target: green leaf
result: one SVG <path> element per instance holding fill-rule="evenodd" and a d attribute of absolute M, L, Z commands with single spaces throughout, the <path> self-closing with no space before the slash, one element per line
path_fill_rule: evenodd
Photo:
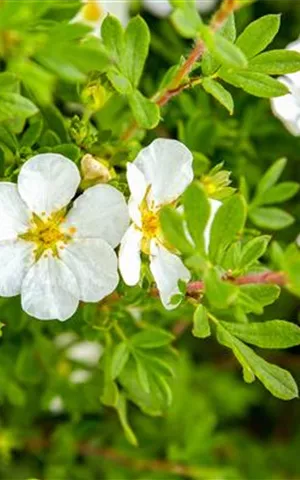
<path fill-rule="evenodd" d="M 171 245 L 175 247 L 182 253 L 189 254 L 193 252 L 193 247 L 187 238 L 186 235 L 183 218 L 181 214 L 173 208 L 169 206 L 166 206 L 161 209 L 160 214 L 160 221 L 163 232 L 166 239 Z"/>
<path fill-rule="evenodd" d="M 20 117 L 25 118 L 29 117 L 37 113 L 38 111 L 37 107 L 28 99 L 16 93 L 0 93 L 0 121 L 8 120 Z"/>
<path fill-rule="evenodd" d="M 287 94 L 289 91 L 287 87 L 277 80 L 262 73 L 245 70 L 236 70 L 232 71 L 226 70 L 222 68 L 219 73 L 219 76 L 226 82 L 236 87 L 241 88 L 248 93 L 254 96 L 265 98 L 268 98 L 280 96 Z"/>
<path fill-rule="evenodd" d="M 43 120 L 41 116 L 34 116 L 36 117 L 32 117 L 29 126 L 22 136 L 20 143 L 20 146 L 25 146 L 30 147 L 34 146 L 36 142 L 37 142 L 41 135 L 43 127 Z"/>
<path fill-rule="evenodd" d="M 300 328 L 295 324 L 280 320 L 272 320 L 272 321 L 243 324 L 239 323 L 224 322 L 220 322 L 231 334 L 246 342 L 262 348 L 278 349 L 283 348 L 289 348 L 300 344 Z"/>
<path fill-rule="evenodd" d="M 266 15 L 253 22 L 245 28 L 241 35 L 237 38 L 236 44 L 245 54 L 248 58 L 252 58 L 266 48 L 272 41 L 276 35 L 279 29 L 280 25 L 280 15 Z"/>
<path fill-rule="evenodd" d="M 272 237 L 264 235 L 266 236 L 260 236 L 253 239 L 248 242 L 243 248 L 241 254 L 239 265 L 240 268 L 246 268 L 256 262 L 265 252 L 271 238 Z"/>
<path fill-rule="evenodd" d="M 233 115 L 234 103 L 232 96 L 220 83 L 215 80 L 208 78 L 204 78 L 202 84 L 206 92 L 210 94 L 216 99 L 229 111 L 230 115 Z"/>
<path fill-rule="evenodd" d="M 256 314 L 261 315 L 265 306 L 269 305 L 275 302 L 278 297 L 280 293 L 280 287 L 276 285 L 268 284 L 250 284 L 246 285 L 241 285 L 239 289 L 239 294 L 237 302 L 243 309 L 247 314 L 252 312 Z"/>
<path fill-rule="evenodd" d="M 259 198 L 260 202 L 265 205 L 285 202 L 295 196 L 298 192 L 300 187 L 298 183 L 294 182 L 283 182 L 283 183 L 276 185 L 272 187 Z"/>
<path fill-rule="evenodd" d="M 174 10 L 171 16 L 171 20 L 175 27 L 178 31 L 181 36 L 185 38 L 196 38 L 199 34 L 200 29 L 202 24 L 202 21 L 197 10 L 195 5 L 191 3 L 186 2 Z"/>
<path fill-rule="evenodd" d="M 133 93 L 128 96 L 129 104 L 133 114 L 139 126 L 146 129 L 151 129 L 155 127 L 159 123 L 160 115 L 160 111 L 158 106 L 153 102 L 142 95 L 143 94 L 136 89 Z"/>
<path fill-rule="evenodd" d="M 214 268 L 210 268 L 205 274 L 204 278 L 205 288 L 205 294 L 207 297 L 210 304 L 215 307 L 219 309 L 223 309 L 227 308 L 235 302 L 237 298 L 239 293 L 238 288 L 234 285 L 221 279 L 219 273 Z"/>
<path fill-rule="evenodd" d="M 116 347 L 113 352 L 112 356 L 111 367 L 111 375 L 113 380 L 117 378 L 121 372 L 127 362 L 129 358 L 129 354 L 130 354 L 127 344 L 123 342 L 116 346 Z"/>
<path fill-rule="evenodd" d="M 131 94 L 132 92 L 132 85 L 128 79 L 127 77 L 126 77 L 116 69 L 111 69 L 107 74 L 107 76 L 113 86 L 118 93 L 126 95 L 127 94 Z"/>
<path fill-rule="evenodd" d="M 76 162 L 79 158 L 81 154 L 80 148 L 73 144 L 61 144 L 57 146 L 56 146 L 51 149 L 52 152 L 61 154 L 73 161 Z"/>
<path fill-rule="evenodd" d="M 244 226 L 246 218 L 246 205 L 242 196 L 238 195 L 234 195 L 226 200 L 216 213 L 211 229 L 210 237 L 209 254 L 212 261 L 218 261 L 225 250 L 235 239 L 241 232 Z"/>
<path fill-rule="evenodd" d="M 289 400 L 298 396 L 298 389 L 294 379 L 289 372 L 277 366 L 267 362 L 256 354 L 253 350 L 231 335 L 220 323 L 217 328 L 219 342 L 232 349 L 234 354 L 241 364 L 243 365 L 245 380 L 253 381 L 254 374 L 274 396 L 283 400 Z"/>
<path fill-rule="evenodd" d="M 288 279 L 288 288 L 294 293 L 298 296 L 300 296 L 300 251 L 296 244 L 291 244 L 287 249 L 284 254 L 283 261 L 283 268 L 287 275 Z"/>
<path fill-rule="evenodd" d="M 148 53 L 150 41 L 150 34 L 149 29 L 145 21 L 141 17 L 137 16 L 129 21 L 124 37 L 124 48 L 122 54 L 122 71 L 135 88 L 138 86 L 143 70 Z"/>
<path fill-rule="evenodd" d="M 147 372 L 147 368 L 143 361 L 143 358 L 140 359 L 138 355 L 134 355 L 135 363 L 136 361 L 137 373 L 137 377 L 141 388 L 148 394 L 150 393 L 150 387 L 149 380 Z"/>
<path fill-rule="evenodd" d="M 184 212 L 188 230 L 193 240 L 197 250 L 201 253 L 204 253 L 205 249 L 204 235 L 204 231 L 210 215 L 210 207 L 208 199 L 201 185 L 194 183 L 188 187 L 183 196 Z"/>
<path fill-rule="evenodd" d="M 246 58 L 244 54 L 239 47 L 232 43 L 219 33 L 214 33 L 208 26 L 203 26 L 201 29 L 201 34 L 204 41 L 207 47 L 210 52 L 222 65 L 226 65 L 232 67 L 246 67 L 248 63 Z"/>
<path fill-rule="evenodd" d="M 276 184 L 276 183 L 280 177 L 285 167 L 287 162 L 287 158 L 283 158 L 279 159 L 268 169 L 259 182 L 256 193 L 255 200 L 256 202 L 256 198 L 261 195 L 268 192 L 271 187 Z"/>
<path fill-rule="evenodd" d="M 122 51 L 124 47 L 124 31 L 122 26 L 120 22 L 116 16 L 107 14 L 102 24 L 101 29 L 101 34 L 103 42 L 112 57 L 114 63 L 120 61 L 122 55 Z"/>
<path fill-rule="evenodd" d="M 288 213 L 280 209 L 276 208 L 266 208 L 258 207 L 260 208 L 251 209 L 249 213 L 250 218 L 253 223 L 257 226 L 264 229 L 271 230 L 278 230 L 283 229 L 289 226 L 294 223 L 294 218 Z"/>
<path fill-rule="evenodd" d="M 206 338 L 210 336 L 211 332 L 207 312 L 204 306 L 200 304 L 196 309 L 193 316 L 193 328 L 192 332 L 195 337 L 200 338 Z"/>
<path fill-rule="evenodd" d="M 138 446 L 138 442 L 136 437 L 133 431 L 128 422 L 127 415 L 127 405 L 126 398 L 123 394 L 119 394 L 118 401 L 116 407 L 115 407 L 117 411 L 121 425 L 122 425 L 125 435 L 129 443 L 134 446 Z"/>
<path fill-rule="evenodd" d="M 131 345 L 137 348 L 148 349 L 155 349 L 164 346 L 169 345 L 173 341 L 175 337 L 167 331 L 161 329 L 153 328 L 148 328 L 148 329 L 140 332 L 132 336 L 130 340 Z"/>
<path fill-rule="evenodd" d="M 270 75 L 280 75 L 292 73 L 300 71 L 300 53 L 295 51 L 283 50 L 274 50 L 265 52 L 252 59 L 249 63 L 249 69 L 253 70 Z"/>
<path fill-rule="evenodd" d="M 7 72 L 3 72 L 1 73 L 0 74 L 0 92 L 2 93 L 6 92 L 11 93 L 20 93 L 20 82 L 18 78 L 14 73 Z"/>

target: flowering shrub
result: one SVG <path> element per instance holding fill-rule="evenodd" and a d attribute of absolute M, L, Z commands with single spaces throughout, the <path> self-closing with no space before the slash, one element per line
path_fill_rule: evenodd
<path fill-rule="evenodd" d="M 0 373 L 1 385 L 0 478 L 94 479 L 245 478 L 297 478 L 300 472 L 296 456 L 300 436 L 292 422 L 290 412 L 298 419 L 297 402 L 297 347 L 300 343 L 297 309 L 300 295 L 299 208 L 299 87 L 300 63 L 298 10 L 292 1 L 270 3 L 241 0 L 181 0 L 137 2 L 90 0 L 32 2 L 3 0 L 0 4 L 0 179 Z"/>

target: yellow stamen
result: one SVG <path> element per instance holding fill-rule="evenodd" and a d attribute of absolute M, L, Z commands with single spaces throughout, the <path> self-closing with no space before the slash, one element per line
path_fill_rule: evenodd
<path fill-rule="evenodd" d="M 31 222 L 32 226 L 29 230 L 20 236 L 23 240 L 32 242 L 36 244 L 36 247 L 34 251 L 36 261 L 44 254 L 47 255 L 52 253 L 53 256 L 58 256 L 58 244 L 65 244 L 69 242 L 76 231 L 76 227 L 70 227 L 67 235 L 61 228 L 61 224 L 64 220 L 64 210 L 56 212 L 49 217 L 44 219 L 41 218 L 34 213 Z"/>
<path fill-rule="evenodd" d="M 88 0 L 88 2 L 83 6 L 81 11 L 83 19 L 89 22 L 95 22 L 99 21 L 102 17 L 104 13 L 104 12 L 102 8 L 99 3 L 94 0 Z"/>

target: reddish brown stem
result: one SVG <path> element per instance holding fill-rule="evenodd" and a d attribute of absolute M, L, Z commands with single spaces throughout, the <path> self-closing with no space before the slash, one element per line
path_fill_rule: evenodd
<path fill-rule="evenodd" d="M 176 96 L 189 86 L 192 85 L 181 85 L 182 81 L 189 75 L 197 61 L 202 57 L 206 49 L 205 43 L 201 40 L 198 40 L 187 58 L 180 68 L 177 74 L 168 88 L 162 92 L 154 95 L 151 99 L 160 107 L 166 105 L 172 98 Z M 223 0 L 223 2 L 218 10 L 213 17 L 210 24 L 211 29 L 216 32 L 222 27 L 232 12 L 241 7 L 240 0 Z M 125 132 L 122 137 L 124 141 L 129 140 L 135 132 L 138 127 L 137 123 L 133 122 Z"/>
<path fill-rule="evenodd" d="M 224 278 L 225 281 L 229 281 L 237 285 L 256 284 L 273 284 L 277 285 L 282 286 L 286 285 L 287 281 L 285 274 L 282 272 L 264 272 L 262 273 L 252 274 L 235 278 L 229 278 L 231 277 Z M 187 285 L 187 296 L 193 296 L 200 293 L 204 291 L 205 285 L 203 281 L 197 281 L 191 282 Z"/>

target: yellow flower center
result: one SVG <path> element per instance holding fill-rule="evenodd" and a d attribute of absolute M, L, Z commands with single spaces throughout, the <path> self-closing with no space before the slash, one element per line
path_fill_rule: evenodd
<path fill-rule="evenodd" d="M 58 248 L 64 248 L 64 244 L 68 243 L 71 239 L 76 230 L 74 227 L 69 228 L 67 233 L 61 230 L 61 224 L 64 220 L 64 209 L 57 212 L 46 218 L 42 218 L 35 214 L 34 213 L 31 221 L 32 225 L 30 229 L 23 234 L 19 235 L 23 240 L 32 242 L 36 244 L 36 247 L 34 251 L 36 261 L 42 256 L 44 252 L 49 250 L 54 256 L 58 256 Z M 46 216 L 42 213 L 42 217 Z"/>
<path fill-rule="evenodd" d="M 83 19 L 89 22 L 95 22 L 99 21 L 102 17 L 104 13 L 104 12 L 102 8 L 99 4 L 99 3 L 94 0 L 88 0 L 88 1 L 83 7 L 81 12 L 82 14 Z"/>
<path fill-rule="evenodd" d="M 151 211 L 145 201 L 140 208 L 141 212 L 141 220 L 142 224 L 141 228 L 143 235 L 141 247 L 142 252 L 148 255 L 150 254 L 150 241 L 154 238 L 158 238 L 160 234 L 160 230 L 159 211 Z"/>

